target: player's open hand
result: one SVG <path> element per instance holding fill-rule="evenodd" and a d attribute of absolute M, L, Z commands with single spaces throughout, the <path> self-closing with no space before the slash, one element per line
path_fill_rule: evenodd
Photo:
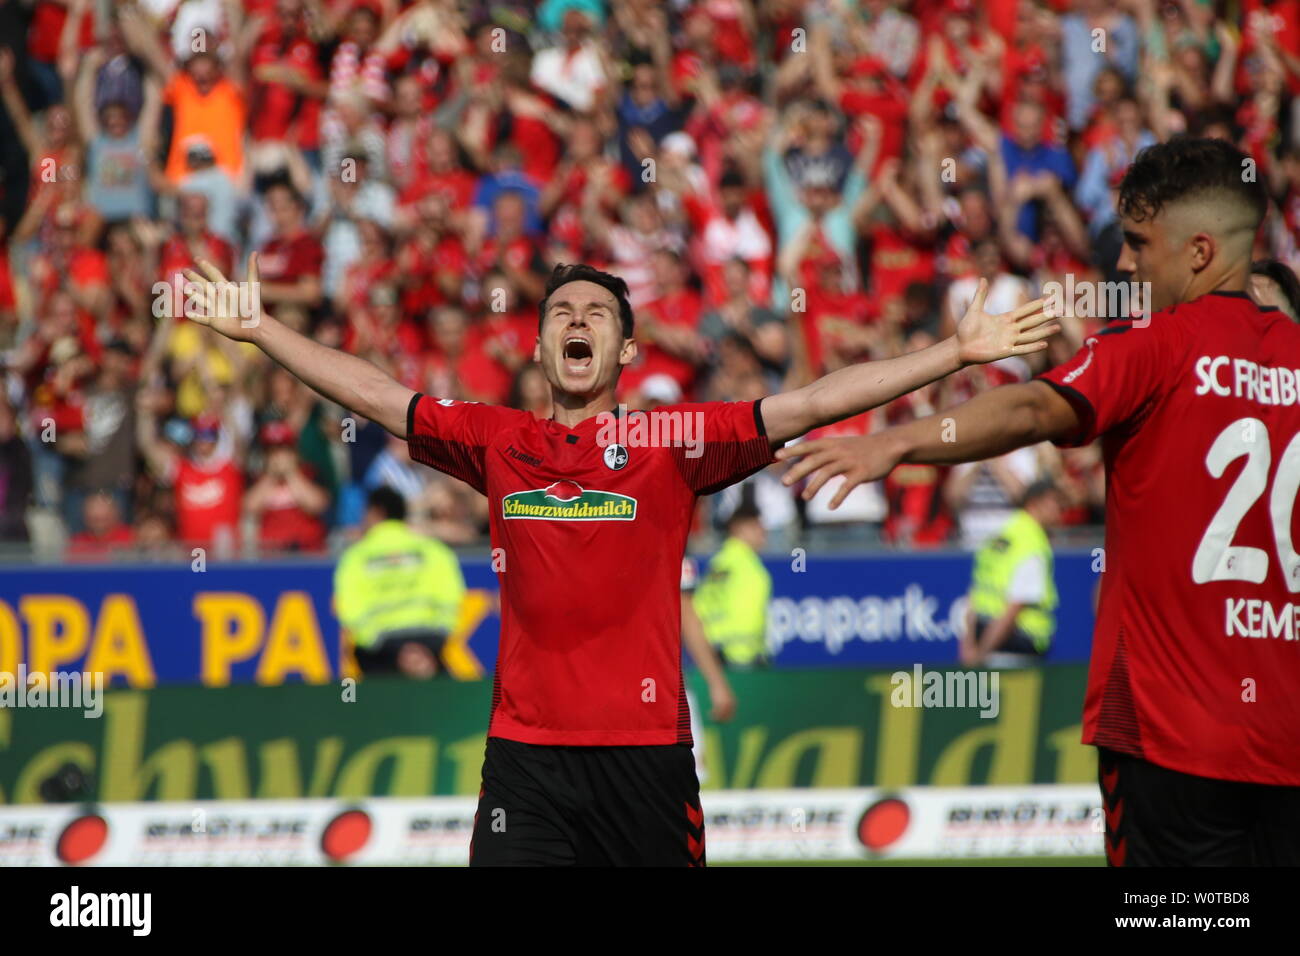
<path fill-rule="evenodd" d="M 1047 300 L 1043 298 L 1034 300 L 1006 313 L 990 314 L 983 310 L 989 287 L 987 279 L 981 279 L 974 300 L 957 326 L 957 335 L 960 361 L 965 365 L 986 363 L 1016 355 L 1030 354 L 1047 348 L 1046 339 L 1061 330 L 1046 307 Z"/>
<path fill-rule="evenodd" d="M 227 279 L 213 263 L 201 258 L 196 260 L 197 269 L 185 269 L 184 274 L 188 282 L 185 291 L 185 313 L 187 318 L 201 325 L 207 326 L 234 340 L 249 341 L 253 339 L 262 320 L 257 252 L 250 253 L 246 280 L 242 282 L 234 282 Z"/>
<path fill-rule="evenodd" d="M 778 450 L 775 457 L 779 460 L 798 462 L 783 476 L 783 484 L 790 486 L 809 476 L 809 480 L 802 493 L 803 500 L 809 500 L 832 478 L 842 475 L 843 481 L 830 502 L 830 509 L 835 510 L 858 485 L 884 478 L 900 460 L 901 452 L 887 431 L 859 437 L 831 438 L 804 441 Z"/>

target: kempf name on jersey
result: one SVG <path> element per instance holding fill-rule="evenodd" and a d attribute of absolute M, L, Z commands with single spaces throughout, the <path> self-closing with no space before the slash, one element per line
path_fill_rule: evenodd
<path fill-rule="evenodd" d="M 1300 641 L 1300 605 L 1286 603 L 1277 612 L 1269 601 L 1255 599 L 1238 599 L 1226 598 L 1225 603 L 1226 610 L 1225 633 L 1228 637 L 1237 636 L 1251 638 L 1281 638 L 1287 641 Z"/>
<path fill-rule="evenodd" d="M 1287 406 L 1300 404 L 1300 369 L 1262 366 L 1248 360 L 1223 356 L 1200 356 L 1195 365 L 1198 382 L 1195 395 L 1202 396 L 1212 391 L 1222 397 L 1234 396 L 1247 399 L 1261 404 Z"/>

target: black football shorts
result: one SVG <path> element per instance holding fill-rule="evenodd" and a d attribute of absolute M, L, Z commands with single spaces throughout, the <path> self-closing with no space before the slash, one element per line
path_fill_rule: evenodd
<path fill-rule="evenodd" d="M 705 866 L 704 825 L 692 747 L 682 744 L 655 746 L 560 746 L 534 745 L 492 737 L 487 740 L 479 803 L 475 819 L 470 856 L 470 866 Z"/>
<path fill-rule="evenodd" d="M 1221 780 L 1191 775 L 1161 767 L 1135 756 L 1099 747 L 1099 775 L 1103 799 L 1107 861 L 1112 866 L 1300 866 L 1300 787 Z"/>

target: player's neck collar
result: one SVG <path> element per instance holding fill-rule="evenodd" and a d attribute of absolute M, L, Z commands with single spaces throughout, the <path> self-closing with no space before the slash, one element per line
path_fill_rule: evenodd
<path fill-rule="evenodd" d="M 556 420 L 554 410 L 553 411 L 549 421 L 562 427 L 570 430 L 574 430 L 582 426 L 588 422 L 597 421 L 606 415 L 611 415 L 616 419 L 623 417 L 622 414 L 623 405 L 616 405 L 610 410 L 603 412 L 598 412 L 591 416 L 571 426 L 564 425 Z"/>
<path fill-rule="evenodd" d="M 1245 290 L 1213 290 L 1206 295 L 1211 295 L 1227 297 L 1246 300 L 1251 302 L 1255 301 Z M 1270 312 L 1281 311 L 1275 306 L 1268 306 L 1255 303 L 1258 309 L 1263 312 Z"/>

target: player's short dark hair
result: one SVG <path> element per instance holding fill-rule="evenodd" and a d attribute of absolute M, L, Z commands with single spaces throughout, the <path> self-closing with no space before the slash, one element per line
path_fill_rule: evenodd
<path fill-rule="evenodd" d="M 738 331 L 728 331 L 719 340 L 719 345 L 724 344 L 742 355 L 751 362 L 761 365 L 762 359 L 749 337 Z"/>
<path fill-rule="evenodd" d="M 1268 278 L 1278 285 L 1294 316 L 1300 316 L 1300 277 L 1286 264 L 1275 259 L 1253 261 L 1250 273 Z"/>
<path fill-rule="evenodd" d="M 348 16 L 352 16 L 358 13 L 368 17 L 375 22 L 379 22 L 381 18 L 378 12 L 369 5 L 362 3 L 357 4 L 353 4 L 350 10 L 348 10 Z"/>
<path fill-rule="evenodd" d="M 1216 139 L 1178 137 L 1143 149 L 1128 168 L 1119 187 L 1118 210 L 1122 216 L 1138 221 L 1153 219 L 1169 204 L 1204 193 L 1226 193 L 1253 211 L 1256 223 L 1262 221 L 1267 208 L 1268 198 L 1262 182 L 1255 176 L 1245 177 L 1247 155 L 1229 143 Z"/>
<path fill-rule="evenodd" d="M 405 499 L 399 492 L 387 485 L 383 485 L 371 490 L 367 500 L 367 508 L 379 511 L 386 519 L 404 521 L 407 515 L 407 508 Z"/>
<path fill-rule="evenodd" d="M 1051 478 L 1041 478 L 1030 484 L 1025 490 L 1021 498 L 1021 507 L 1025 506 L 1038 499 L 1048 495 L 1060 495 L 1060 489 Z"/>
<path fill-rule="evenodd" d="M 734 188 L 747 188 L 747 183 L 742 173 L 732 167 L 722 173 L 719 182 L 719 189 Z"/>
<path fill-rule="evenodd" d="M 611 293 L 618 300 L 623 338 L 628 339 L 633 337 L 634 325 L 633 311 L 630 303 L 627 283 L 624 279 L 582 263 L 568 264 L 560 263 L 555 266 L 547 282 L 544 295 L 539 304 L 539 330 L 543 324 L 550 297 L 560 287 L 568 283 L 578 281 L 588 281 L 603 287 Z"/>
<path fill-rule="evenodd" d="M 306 198 L 297 188 L 291 180 L 287 170 L 283 174 L 273 176 L 265 186 L 264 191 L 265 195 L 269 196 L 270 192 L 277 189 L 284 190 L 292 202 L 304 213 L 308 210 L 308 202 Z"/>
<path fill-rule="evenodd" d="M 734 509 L 726 521 L 726 527 L 729 532 L 741 522 L 750 521 L 761 521 L 761 514 L 759 510 L 752 502 L 744 501 Z"/>

